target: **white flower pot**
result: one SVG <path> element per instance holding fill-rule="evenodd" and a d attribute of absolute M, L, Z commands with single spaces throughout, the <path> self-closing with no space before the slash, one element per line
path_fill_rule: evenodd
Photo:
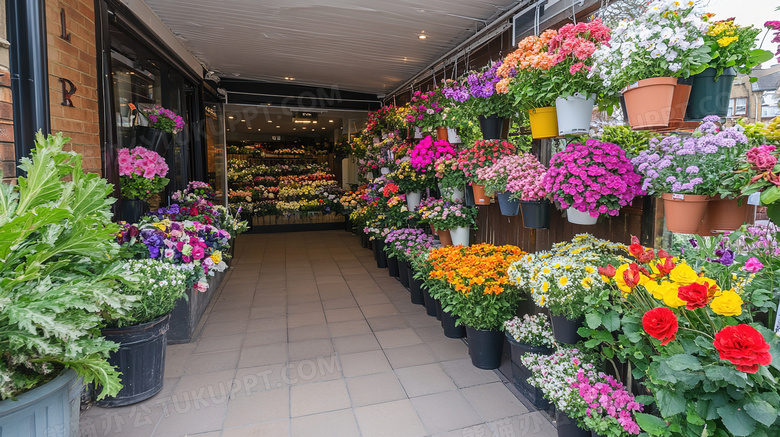
<path fill-rule="evenodd" d="M 381 167 L 380 170 L 381 174 L 384 175 L 388 174 L 390 173 L 390 169 L 387 167 Z"/>
<path fill-rule="evenodd" d="M 381 138 L 383 139 L 383 140 L 388 138 L 389 136 L 389 134 L 385 133 L 383 133 Z"/>
<path fill-rule="evenodd" d="M 459 228 L 450 229 L 450 233 L 452 241 L 454 246 L 460 245 L 465 246 L 469 246 L 469 235 L 470 227 L 457 227 Z"/>
<path fill-rule="evenodd" d="M 587 134 L 589 130 L 594 106 L 594 100 L 578 93 L 566 98 L 557 97 L 555 106 L 557 114 L 558 128 L 559 135 L 574 134 Z"/>
<path fill-rule="evenodd" d="M 448 127 L 447 129 L 448 135 L 448 139 L 451 144 L 459 144 L 463 142 L 457 133 L 456 130 Z"/>
<path fill-rule="evenodd" d="M 422 129 L 419 127 L 414 127 L 414 138 L 417 139 L 421 139 L 423 138 Z"/>
<path fill-rule="evenodd" d="M 579 211 L 572 207 L 567 208 L 567 218 L 570 223 L 581 225 L 595 225 L 597 221 L 598 217 L 593 217 L 587 212 L 583 212 Z"/>
<path fill-rule="evenodd" d="M 439 189 L 442 194 L 442 196 L 447 198 L 451 201 L 459 200 L 463 201 L 465 198 L 465 189 L 463 188 L 444 187 L 439 183 Z"/>
<path fill-rule="evenodd" d="M 369 171 L 370 172 L 366 172 L 365 175 L 366 180 L 370 181 L 374 179 L 374 177 L 373 172 Z"/>
<path fill-rule="evenodd" d="M 380 143 L 381 142 L 381 138 L 379 137 L 373 137 L 373 143 L 376 144 Z"/>
<path fill-rule="evenodd" d="M 419 190 L 415 192 L 411 192 L 406 194 L 406 198 L 407 206 L 409 211 L 414 211 L 420 203 L 422 194 Z"/>

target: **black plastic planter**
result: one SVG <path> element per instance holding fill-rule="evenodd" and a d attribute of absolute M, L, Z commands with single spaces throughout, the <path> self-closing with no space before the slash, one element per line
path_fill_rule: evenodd
<path fill-rule="evenodd" d="M 457 322 L 460 318 L 451 314 L 443 310 L 442 314 L 441 323 L 445 336 L 449 338 L 462 338 L 466 337 L 466 333 L 465 326 L 461 324 L 457 326 Z"/>
<path fill-rule="evenodd" d="M 530 370 L 522 363 L 521 358 L 525 353 L 532 353 L 540 355 L 549 355 L 553 353 L 552 349 L 548 347 L 537 347 L 522 343 L 517 342 L 510 334 L 506 334 L 510 347 L 512 366 L 512 376 L 513 382 L 518 391 L 534 404 L 534 406 L 541 410 L 547 410 L 550 406 L 549 402 L 543 397 L 543 392 L 536 387 L 526 382 L 531 375 Z"/>
<path fill-rule="evenodd" d="M 525 228 L 538 229 L 548 229 L 550 225 L 550 210 L 551 204 L 547 199 L 542 201 L 521 201 L 520 204 L 522 211 L 523 224 Z"/>
<path fill-rule="evenodd" d="M 132 137 L 129 148 L 139 147 L 144 147 L 155 152 L 165 157 L 167 150 L 173 143 L 174 138 L 172 134 L 166 132 L 160 129 L 144 126 L 134 126 L 133 128 Z"/>
<path fill-rule="evenodd" d="M 436 300 L 431 297 L 429 292 L 427 288 L 422 287 L 423 290 L 424 302 L 426 308 L 426 312 L 428 316 L 437 317 L 437 311 Z"/>
<path fill-rule="evenodd" d="M 138 223 L 143 215 L 146 209 L 146 204 L 143 200 L 137 199 L 122 199 L 121 204 L 121 216 L 122 220 L 128 223 Z"/>
<path fill-rule="evenodd" d="M 517 200 L 510 199 L 511 193 L 503 192 L 497 194 L 497 196 L 500 209 L 502 215 L 507 216 L 518 216 L 520 209 L 520 202 Z"/>
<path fill-rule="evenodd" d="M 408 289 L 410 288 L 410 263 L 407 261 L 399 261 L 399 280 L 404 287 Z"/>
<path fill-rule="evenodd" d="M 483 138 L 487 140 L 496 139 L 494 140 L 502 139 L 506 139 L 508 132 L 506 126 L 508 119 L 494 115 L 492 115 L 487 117 L 479 115 L 478 118 Z"/>
<path fill-rule="evenodd" d="M 122 373 L 122 381 L 123 387 L 115 397 L 108 397 L 96 402 L 96 405 L 103 407 L 118 407 L 133 404 L 148 399 L 162 390 L 165 364 L 165 354 L 170 317 L 169 313 L 148 323 L 121 328 L 103 329 L 102 334 L 108 340 L 119 344 L 119 350 L 110 353 L 108 360 L 109 364 L 117 367 L 118 371 Z"/>
<path fill-rule="evenodd" d="M 414 273 L 412 271 L 412 276 L 410 279 L 410 295 L 411 303 L 421 305 L 425 305 L 425 299 L 422 287 L 423 287 L 423 281 L 419 279 L 414 278 L 413 275 Z"/>
<path fill-rule="evenodd" d="M 374 253 L 377 265 L 377 268 L 388 268 L 388 261 L 384 250 L 385 244 L 384 240 L 376 239 L 373 241 Z"/>
<path fill-rule="evenodd" d="M 716 115 L 722 118 L 727 116 L 729 102 L 732 84 L 736 76 L 736 71 L 732 66 L 723 70 L 723 74 L 718 78 L 717 83 L 714 79 L 716 72 L 715 68 L 708 68 L 701 73 L 691 76 L 691 90 L 686 113 L 686 120 L 700 120 L 709 115 Z"/>
<path fill-rule="evenodd" d="M 565 413 L 558 411 L 557 410 L 555 415 L 557 432 L 559 437 L 591 437 L 591 432 L 588 430 L 584 430 L 578 427 L 576 421 L 568 417 Z"/>
<path fill-rule="evenodd" d="M 400 271 L 399 262 L 397 257 L 387 257 L 387 264 L 389 275 L 389 276 L 397 278 L 400 276 Z"/>
<path fill-rule="evenodd" d="M 504 332 L 495 330 L 480 330 L 467 326 L 466 328 L 468 343 L 468 348 L 472 363 L 475 367 L 488 370 L 497 369 L 501 363 L 504 340 Z"/>
<path fill-rule="evenodd" d="M 434 299 L 435 304 L 436 308 L 436 316 L 437 320 L 441 321 L 443 312 L 442 307 L 441 301 L 437 299 Z"/>
<path fill-rule="evenodd" d="M 574 320 L 570 320 L 563 316 L 551 316 L 553 333 L 556 340 L 561 343 L 572 345 L 583 339 L 577 332 L 578 329 L 583 326 L 584 320 L 584 315 Z"/>
<path fill-rule="evenodd" d="M 468 183 L 465 187 L 465 205 L 470 207 L 472 206 L 476 206 L 475 200 L 474 198 L 473 187 L 469 184 Z"/>

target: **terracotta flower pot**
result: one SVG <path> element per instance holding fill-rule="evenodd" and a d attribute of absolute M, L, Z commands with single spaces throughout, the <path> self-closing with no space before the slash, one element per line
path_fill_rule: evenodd
<path fill-rule="evenodd" d="M 440 126 L 436 128 L 436 131 L 437 141 L 448 141 L 448 132 L 447 127 L 441 126 Z"/>
<path fill-rule="evenodd" d="M 480 184 L 472 184 L 472 187 L 474 195 L 474 203 L 479 206 L 489 205 L 491 198 L 485 194 L 485 186 Z"/>
<path fill-rule="evenodd" d="M 451 236 L 450 231 L 446 229 L 442 229 L 444 230 L 437 230 L 437 234 L 442 245 L 443 246 L 452 246 L 453 244 Z"/>
<path fill-rule="evenodd" d="M 691 85 L 678 83 L 675 88 L 670 113 L 670 120 L 669 122 L 670 126 L 680 125 L 683 122 L 686 112 L 692 87 Z"/>
<path fill-rule="evenodd" d="M 708 201 L 706 214 L 702 225 L 697 233 L 701 235 L 711 235 L 723 231 L 732 231 L 737 229 L 747 222 L 750 209 L 746 198 L 722 198 L 719 196 L 714 196 L 709 203 Z"/>
<path fill-rule="evenodd" d="M 641 80 L 627 87 L 621 92 L 625 100 L 629 124 L 634 129 L 664 128 L 669 126 L 675 90 L 677 86 L 677 79 L 670 77 L 658 77 Z"/>
<path fill-rule="evenodd" d="M 696 233 L 699 229 L 706 212 L 710 197 L 705 195 L 692 195 L 684 194 L 663 193 L 661 197 L 664 201 L 665 220 L 667 229 L 672 232 L 679 233 L 692 234 Z"/>

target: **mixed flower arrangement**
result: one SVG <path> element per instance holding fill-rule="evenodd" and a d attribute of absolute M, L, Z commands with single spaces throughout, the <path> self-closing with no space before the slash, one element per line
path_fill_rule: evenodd
<path fill-rule="evenodd" d="M 642 194 L 640 187 L 641 177 L 634 171 L 634 167 L 620 146 L 610 143 L 605 143 L 595 139 L 588 139 L 584 144 L 579 142 L 569 143 L 564 150 L 555 154 L 550 161 L 550 167 L 544 178 L 544 190 L 552 195 L 554 200 L 558 201 L 563 209 L 571 207 L 581 212 L 588 212 L 593 218 L 603 214 L 618 216 L 620 208 L 629 204 L 637 196 Z"/>
<path fill-rule="evenodd" d="M 440 158 L 435 161 L 434 165 L 435 175 L 439 182 L 440 187 L 445 191 L 452 191 L 452 189 L 456 189 L 463 190 L 468 180 L 464 172 L 460 169 L 456 158 L 452 158 L 448 159 L 444 158 Z"/>
<path fill-rule="evenodd" d="M 716 70 L 716 81 L 726 68 L 734 68 L 738 73 L 750 75 L 754 67 L 772 58 L 772 53 L 765 50 L 756 49 L 756 38 L 762 30 L 749 26 L 739 26 L 734 23 L 734 17 L 723 20 L 713 20 L 714 14 L 708 13 L 703 16 L 704 21 L 708 23 L 709 27 L 704 35 L 704 41 L 709 50 L 711 60 L 708 65 Z"/>
<path fill-rule="evenodd" d="M 479 140 L 472 147 L 460 151 L 458 155 L 458 167 L 465 175 L 470 182 L 475 182 L 477 179 L 477 169 L 491 166 L 505 156 L 516 154 L 516 146 L 506 141 L 494 140 Z"/>
<path fill-rule="evenodd" d="M 423 230 L 414 228 L 401 228 L 389 232 L 385 238 L 385 250 L 389 257 L 396 257 L 402 261 L 410 261 L 414 258 L 428 251 L 435 246 L 435 241 L 433 237 L 425 233 Z"/>
<path fill-rule="evenodd" d="M 470 113 L 487 117 L 493 115 L 501 117 L 511 117 L 516 113 L 511 100 L 506 95 L 497 92 L 496 86 L 501 79 L 497 72 L 502 65 L 502 60 L 491 64 L 480 71 L 472 71 L 457 82 L 453 82 L 441 90 L 444 96 L 467 107 Z"/>
<path fill-rule="evenodd" d="M 164 159 L 157 153 L 142 147 L 137 147 L 132 149 L 123 148 L 118 150 L 117 164 L 118 162 L 122 196 L 129 199 L 138 199 L 145 200 L 163 190 L 170 180 L 165 177 L 169 169 Z"/>
<path fill-rule="evenodd" d="M 408 193 L 423 191 L 427 188 L 430 188 L 434 185 L 433 172 L 418 171 L 414 167 L 413 161 L 405 161 L 398 164 L 394 172 L 389 175 L 402 191 Z"/>
<path fill-rule="evenodd" d="M 414 92 L 410 101 L 406 115 L 406 121 L 409 126 L 413 126 L 430 129 L 442 126 L 443 119 L 442 117 L 444 108 L 439 100 L 443 100 L 441 89 L 437 88 L 432 91 L 424 93 L 420 91 Z"/>
<path fill-rule="evenodd" d="M 122 262 L 120 268 L 128 275 L 139 278 L 139 282 L 123 284 L 119 289 L 122 294 L 136 296 L 137 300 L 129 313 L 116 319 L 108 321 L 110 327 L 121 327 L 146 323 L 154 320 L 171 312 L 179 299 L 183 296 L 186 289 L 187 273 L 183 272 L 179 266 L 154 259 L 131 259 Z"/>
<path fill-rule="evenodd" d="M 433 167 L 435 162 L 440 159 L 451 159 L 457 156 L 457 150 L 447 141 L 435 140 L 430 136 L 426 136 L 412 148 L 409 154 L 411 160 L 411 164 L 414 170 L 425 173 L 429 173 L 433 171 Z"/>

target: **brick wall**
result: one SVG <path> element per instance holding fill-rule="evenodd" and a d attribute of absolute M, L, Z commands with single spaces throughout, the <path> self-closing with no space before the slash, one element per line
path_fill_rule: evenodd
<path fill-rule="evenodd" d="M 46 21 L 48 37 L 48 58 L 51 120 L 51 133 L 61 132 L 71 138 L 70 147 L 75 151 L 83 155 L 83 167 L 85 171 L 103 174 L 100 149 L 97 82 L 97 70 L 94 1 L 90 0 L 46 0 Z M 69 80 L 78 88 L 72 98 L 73 107 L 63 106 L 61 77 Z M 62 38 L 60 14 L 61 8 L 65 10 L 67 32 L 70 32 L 70 42 Z"/>
<path fill-rule="evenodd" d="M 15 179 L 17 162 L 15 155 L 12 100 L 12 95 L 10 85 L 10 73 L 7 69 L 0 67 L 0 71 L 3 75 L 0 78 L 0 162 L 2 166 L 3 178 L 3 182 L 11 182 Z"/>

